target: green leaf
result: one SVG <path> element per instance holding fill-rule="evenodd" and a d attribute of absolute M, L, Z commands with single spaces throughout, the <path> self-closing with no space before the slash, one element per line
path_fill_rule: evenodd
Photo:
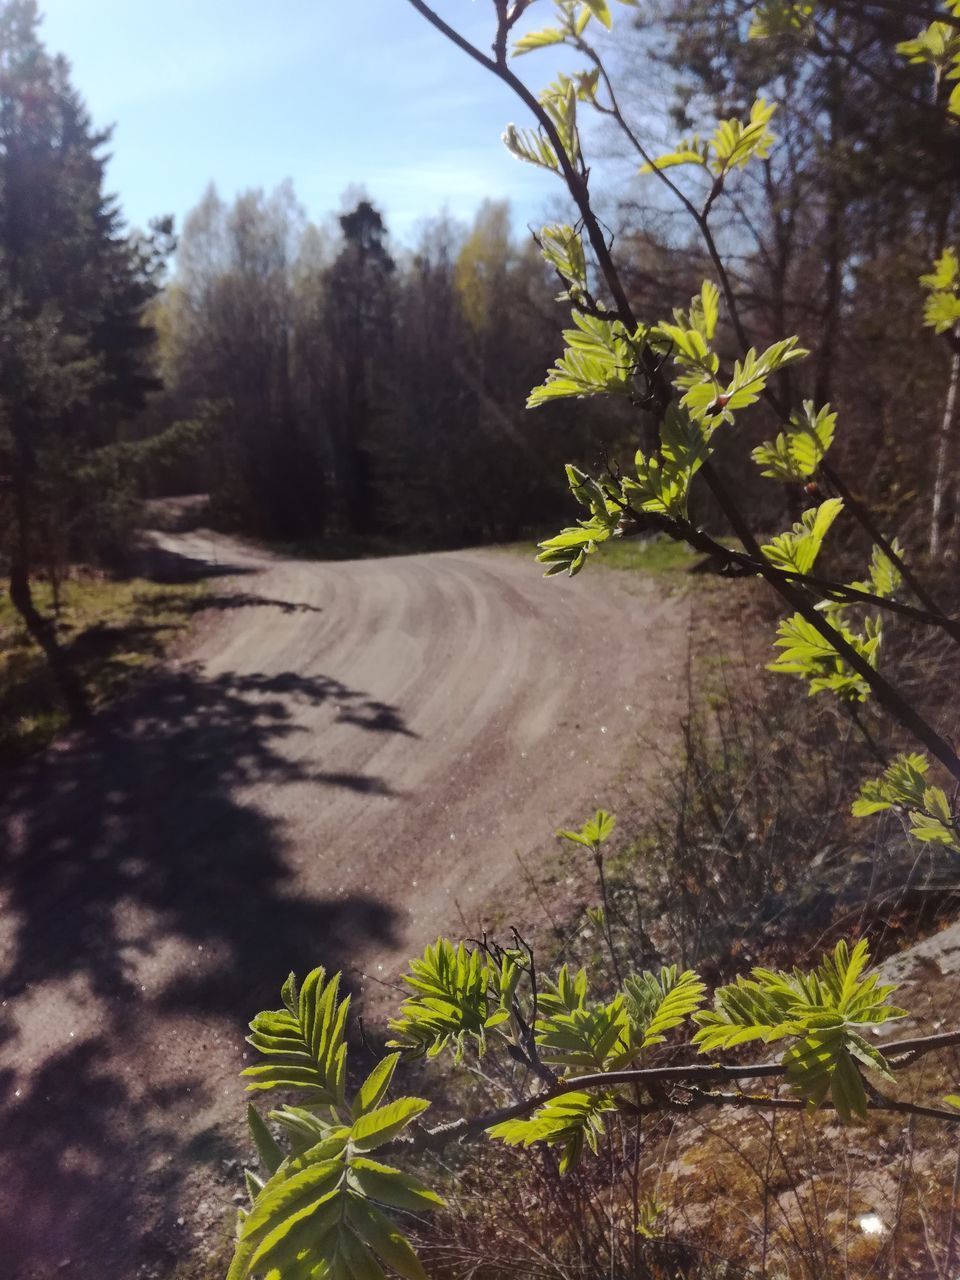
<path fill-rule="evenodd" d="M 960 853 L 960 840 L 956 826 L 926 813 L 914 812 L 910 814 L 910 835 L 918 841 L 942 844 Z"/>
<path fill-rule="evenodd" d="M 247 1110 L 248 1125 L 261 1161 L 270 1174 L 275 1173 L 283 1159 L 283 1153 L 278 1144 L 264 1122 L 256 1108 L 249 1104 Z"/>
<path fill-rule="evenodd" d="M 954 288 L 960 281 L 960 260 L 955 249 L 947 246 L 936 261 L 932 272 L 920 276 L 920 283 L 926 288 L 934 290 L 946 290 Z"/>
<path fill-rule="evenodd" d="M 842 1119 L 864 1114 L 866 1099 L 857 1061 L 891 1079 L 890 1067 L 879 1051 L 865 1040 L 858 1028 L 874 1026 L 905 1014 L 888 1001 L 895 987 L 880 984 L 876 973 L 867 972 L 869 953 L 865 940 L 858 943 L 851 951 L 843 940 L 808 974 L 795 969 L 791 974 L 755 968 L 750 979 L 741 977 L 715 993 L 713 1010 L 696 1012 L 694 1019 L 701 1027 L 693 1039 L 703 1054 L 755 1040 L 792 1039 L 781 1060 L 793 1092 L 817 1106 L 829 1093 Z"/>
<path fill-rule="evenodd" d="M 585 1001 L 585 974 L 582 983 L 575 986 L 576 1002 L 572 1007 L 569 1003 L 570 991 L 541 992 L 536 1029 L 536 1039 L 541 1058 L 551 1066 L 564 1066 L 593 1071 L 601 1071 L 621 1067 L 629 1055 L 629 1028 L 623 997 L 619 996 L 609 1003 L 588 1006 Z"/>
<path fill-rule="evenodd" d="M 710 139 L 703 142 L 697 134 L 681 141 L 677 148 L 644 165 L 640 172 L 644 174 L 680 165 L 692 164 L 707 167 L 721 183 L 731 169 L 744 167 L 752 158 L 766 159 L 777 137 L 768 126 L 776 109 L 775 104 L 768 105 L 763 99 L 759 99 L 752 105 L 748 122 L 733 118 L 719 121 Z"/>
<path fill-rule="evenodd" d="M 941 22 L 933 22 L 921 32 L 916 39 L 900 42 L 895 47 L 897 52 L 911 63 L 916 65 L 925 64 L 941 70 L 946 69 L 960 53 L 960 32 L 950 24 Z"/>
<path fill-rule="evenodd" d="M 858 798 L 852 806 L 853 817 L 864 817 L 900 805 L 908 809 L 922 809 L 924 795 L 927 788 L 926 775 L 929 768 L 929 760 L 921 753 L 904 753 L 899 755 L 878 779 L 870 780 L 862 784 Z"/>
<path fill-rule="evenodd" d="M 645 332 L 642 326 L 631 336 L 619 320 L 586 315 L 575 310 L 572 317 L 576 327 L 562 334 L 568 348 L 550 371 L 544 384 L 531 390 L 526 406 L 534 408 L 553 399 L 602 395 L 633 395 L 636 371 L 640 365 Z"/>
<path fill-rule="evenodd" d="M 506 1121 L 487 1129 L 489 1135 L 509 1145 L 528 1147 L 539 1142 L 563 1148 L 560 1166 L 561 1175 L 567 1173 L 578 1161 L 585 1143 L 596 1153 L 598 1139 L 604 1132 L 603 1113 L 615 1109 L 616 1104 L 610 1095 L 581 1092 L 570 1092 L 547 1102 L 528 1119 Z"/>
<path fill-rule="evenodd" d="M 960 320 L 960 297 L 953 293 L 941 292 L 936 292 L 929 295 L 925 303 L 924 312 L 924 325 L 933 329 L 938 334 L 946 333 L 954 328 Z"/>
<path fill-rule="evenodd" d="M 596 849 L 611 835 L 616 823 L 616 816 L 604 810 L 598 809 L 593 817 L 586 820 L 578 831 L 563 829 L 557 831 L 557 836 L 592 849 Z"/>
<path fill-rule="evenodd" d="M 373 1069 L 356 1094 L 352 1108 L 352 1115 L 355 1120 L 377 1107 L 387 1091 L 400 1058 L 400 1053 L 396 1052 L 381 1060 Z"/>
<path fill-rule="evenodd" d="M 291 1176 L 282 1168 L 268 1181 L 243 1224 L 240 1239 L 258 1242 L 293 1215 L 318 1208 L 345 1173 L 342 1160 L 328 1160 L 307 1166 Z"/>
<path fill-rule="evenodd" d="M 557 28 L 547 28 L 527 34 L 515 41 L 512 47 L 512 56 L 520 56 L 531 51 L 557 44 L 563 43 L 565 36 L 565 31 Z"/>
<path fill-rule="evenodd" d="M 283 989 L 284 1009 L 260 1012 L 250 1023 L 251 1031 L 248 1041 L 267 1061 L 246 1068 L 242 1073 L 248 1080 L 248 1090 L 295 1089 L 307 1091 L 311 1104 L 342 1105 L 344 1093 L 345 1034 L 350 998 L 338 999 L 340 975 L 336 974 L 327 982 L 322 967 L 308 973 L 297 995 L 295 980 L 288 978 Z"/>
<path fill-rule="evenodd" d="M 302 1108 L 286 1106 L 270 1113 L 270 1118 L 276 1121 L 291 1138 L 291 1153 L 288 1159 L 291 1167 L 299 1167 L 301 1158 L 306 1162 L 337 1158 L 343 1151 L 349 1136 L 349 1128 L 337 1122 L 332 1122 L 315 1113 Z"/>
<path fill-rule="evenodd" d="M 936 261 L 932 272 L 920 276 L 920 283 L 928 293 L 924 310 L 924 324 L 939 333 L 945 333 L 955 328 L 960 320 L 960 261 L 954 248 L 947 246 Z M 960 34 L 957 34 L 957 43 L 960 50 Z M 960 52 L 956 66 L 960 69 Z"/>
<path fill-rule="evenodd" d="M 733 167 L 744 167 L 751 158 L 763 159 L 768 157 L 776 136 L 768 127 L 776 109 L 776 104 L 768 104 L 760 98 L 752 105 L 749 119 L 746 124 L 736 119 L 723 120 L 718 123 L 711 141 L 712 155 L 709 167 L 720 177 Z"/>
<path fill-rule="evenodd" d="M 691 310 L 691 320 L 709 343 L 714 337 L 719 315 L 719 308 L 720 292 L 718 287 L 710 281 L 704 281 L 699 298 L 694 300 Z"/>
<path fill-rule="evenodd" d="M 587 282 L 586 259 L 581 237 L 573 228 L 565 223 L 542 227 L 538 239 L 538 243 L 543 257 L 563 278 L 570 288 L 577 294 L 586 288 Z"/>
<path fill-rule="evenodd" d="M 645 511 L 687 520 L 690 487 L 692 479 L 712 452 L 710 445 L 712 429 L 679 406 L 670 404 L 661 425 L 659 454 L 649 458 L 639 449 L 635 457 L 636 481 L 627 476 L 622 481 L 623 492 L 632 505 L 638 506 Z"/>
<path fill-rule="evenodd" d="M 363 1152 L 373 1150 L 392 1140 L 415 1119 L 429 1108 L 430 1103 L 423 1099 L 411 1097 L 405 1097 L 360 1116 L 352 1126 L 350 1138 L 351 1145 L 355 1150 Z"/>
<path fill-rule="evenodd" d="M 507 126 L 502 136 L 502 140 L 507 149 L 517 158 L 525 162 L 548 170 L 555 173 L 560 173 L 560 167 L 556 153 L 551 144 L 538 133 L 531 130 L 519 129 L 512 123 Z"/>
<path fill-rule="evenodd" d="M 818 507 L 804 512 L 799 523 L 794 524 L 792 531 L 779 535 L 761 549 L 768 562 L 777 568 L 806 575 L 812 570 L 826 534 L 843 507 L 843 502 L 838 498 L 828 499 Z"/>
<path fill-rule="evenodd" d="M 472 1037 L 481 1053 L 485 1045 L 485 1023 L 492 1010 L 491 987 L 493 974 L 477 950 L 469 951 L 461 944 L 456 948 L 448 940 L 440 938 L 434 945 L 426 947 L 423 958 L 412 960 L 410 971 L 402 980 L 416 993 L 404 1001 L 399 1016 L 388 1024 L 398 1037 L 388 1044 L 407 1057 L 435 1056 L 449 1044 L 453 1046 L 457 1061 L 462 1055 L 467 1037 Z"/>
<path fill-rule="evenodd" d="M 676 149 L 661 156 L 643 165 L 639 171 L 641 175 L 644 175 L 678 166 L 692 164 L 702 167 L 706 165 L 706 146 L 701 147 L 698 140 L 695 136 L 688 144 L 682 144 Z"/>
<path fill-rule="evenodd" d="M 285 1007 L 290 1013 L 295 1015 L 298 1009 L 299 993 L 296 976 L 291 970 L 281 989 L 281 999 Z"/>
<path fill-rule="evenodd" d="M 612 28 L 612 16 L 606 0 L 581 0 L 584 7 L 608 29 Z"/>
<path fill-rule="evenodd" d="M 350 1163 L 350 1177 L 355 1186 L 368 1198 L 394 1208 L 413 1211 L 420 1211 L 444 1205 L 445 1201 L 418 1179 L 399 1170 L 358 1156 Z"/>
<path fill-rule="evenodd" d="M 706 987 L 697 974 L 689 970 L 679 973 L 676 965 L 662 968 L 658 976 L 646 970 L 641 975 L 628 977 L 624 983 L 626 1007 L 634 1035 L 645 1049 L 665 1041 L 665 1033 L 686 1021 L 702 1004 Z"/>
<path fill-rule="evenodd" d="M 360 1238 L 379 1255 L 384 1262 L 406 1280 L 428 1280 L 415 1252 L 395 1224 L 374 1206 L 368 1202 L 351 1197 L 347 1207 L 347 1219 Z"/>
<path fill-rule="evenodd" d="M 814 4 L 797 0 L 762 0 L 756 6 L 748 32 L 748 39 L 758 39 L 782 37 L 788 35 L 794 35 L 804 30 L 813 12 Z"/>
<path fill-rule="evenodd" d="M 849 583 L 852 588 L 866 591 L 885 599 L 894 597 L 901 584 L 903 576 L 894 562 L 880 547 L 875 545 L 872 551 L 868 580 Z M 902 559 L 903 549 L 895 537 L 890 544 L 892 551 Z"/>
<path fill-rule="evenodd" d="M 832 643 L 799 613 L 779 623 L 775 646 L 783 651 L 766 669 L 780 673 L 797 675 L 808 680 L 810 695 L 829 690 L 842 699 L 864 702 L 869 696 L 870 687 L 866 680 L 846 664 Z M 838 615 L 832 615 L 832 624 L 846 642 L 870 665 L 875 666 L 882 637 L 882 630 L 879 619 L 866 619 L 866 635 L 855 634 L 841 624 Z"/>
<path fill-rule="evenodd" d="M 250 1272 L 287 1275 L 297 1273 L 294 1269 L 305 1251 L 314 1258 L 322 1249 L 325 1238 L 329 1236 L 339 1217 L 341 1196 L 335 1188 L 321 1200 L 285 1217 L 255 1245 L 249 1257 L 248 1268 Z"/>
<path fill-rule="evenodd" d="M 351 1230 L 344 1230 L 339 1234 L 338 1249 L 347 1266 L 350 1280 L 382 1280 L 385 1273 L 371 1250 Z"/>

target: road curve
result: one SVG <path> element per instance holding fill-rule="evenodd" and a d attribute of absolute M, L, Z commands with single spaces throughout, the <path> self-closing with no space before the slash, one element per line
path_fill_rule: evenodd
<path fill-rule="evenodd" d="M 655 581 L 595 568 L 575 580 L 542 580 L 529 560 L 500 551 L 472 551 L 339 564 L 275 559 L 209 534 L 157 535 L 169 560 L 193 559 L 210 575 L 209 604 L 181 660 L 83 732 L 6 778 L 0 802 L 0 1161 L 0 1248 L 7 1276 L 159 1276 L 218 1231 L 234 1190 L 244 1018 L 274 996 L 285 972 L 322 963 L 387 977 L 425 941 L 508 902 L 519 852 L 535 869 L 554 828 L 606 799 L 628 747 L 674 732 L 689 618 L 682 598 L 663 598 Z"/>

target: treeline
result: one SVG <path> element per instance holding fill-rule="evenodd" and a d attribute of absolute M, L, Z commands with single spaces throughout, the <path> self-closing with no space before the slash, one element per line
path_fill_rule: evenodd
<path fill-rule="evenodd" d="M 377 534 L 394 537 L 400 546 L 445 546 L 515 538 L 560 517 L 565 503 L 562 462 L 592 448 L 591 436 L 608 434 L 594 416 L 576 410 L 532 416 L 524 410 L 526 394 L 557 354 L 563 313 L 555 300 L 557 289 L 530 237 L 514 238 L 507 204 L 488 202 L 467 229 L 442 216 L 424 223 L 413 249 L 392 249 L 381 212 L 366 199 L 320 227 L 306 218 L 289 181 L 270 194 L 252 190 L 227 205 L 212 187 L 185 221 L 172 278 L 150 314 L 159 335 L 158 368 L 165 389 L 153 412 L 168 420 L 206 417 L 211 427 L 201 455 L 178 476 L 180 485 L 210 489 L 216 518 L 229 526 L 278 539 Z"/>
<path fill-rule="evenodd" d="M 64 61 L 43 49 L 35 0 L 0 0 L 0 553 L 15 603 L 38 642 L 51 647 L 51 628 L 33 605 L 30 581 L 76 559 L 108 559 L 128 541 L 141 497 L 207 490 L 221 525 L 270 538 L 343 546 L 374 535 L 399 549 L 511 539 L 570 519 L 562 463 L 630 465 L 644 390 L 618 410 L 572 401 L 527 412 L 525 398 L 560 353 L 565 310 L 531 235 L 516 232 L 506 205 L 486 203 L 467 228 L 442 215 L 424 223 L 413 245 L 397 245 L 375 203 L 363 198 L 322 222 L 310 222 L 288 182 L 270 194 L 251 190 L 227 204 L 211 188 L 178 232 L 162 219 L 145 235 L 129 234 L 103 183 L 107 133 L 92 126 Z M 842 469 L 887 529 L 936 557 L 955 549 L 959 537 L 955 417 L 960 368 L 948 345 L 923 328 L 919 276 L 957 235 L 960 131 L 928 93 L 929 75 L 895 51 L 919 26 L 911 7 L 834 5 L 806 39 L 746 40 L 746 7 L 737 0 L 648 0 L 639 6 L 634 41 L 618 35 L 619 77 L 640 149 L 609 142 L 631 166 L 628 180 L 610 187 L 605 211 L 637 314 L 652 323 L 686 301 L 722 260 L 747 338 L 758 346 L 795 332 L 815 356 L 801 371 L 778 374 L 781 402 L 829 401 L 843 416 Z M 640 163 L 685 135 L 710 133 L 717 117 L 745 117 L 758 95 L 777 102 L 775 147 L 710 216 L 716 256 L 695 220 Z M 803 495 L 765 491 L 770 526 L 803 505 Z M 761 440 L 777 428 L 760 407 L 744 429 Z M 709 196 L 685 171 L 679 180 L 696 211 Z M 731 361 L 742 345 L 728 317 L 723 341 Z M 760 485 L 754 470 L 727 476 L 740 486 Z"/>

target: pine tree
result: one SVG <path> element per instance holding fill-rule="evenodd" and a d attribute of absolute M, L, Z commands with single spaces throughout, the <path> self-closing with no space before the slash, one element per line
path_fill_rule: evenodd
<path fill-rule="evenodd" d="M 48 531 L 62 522 L 70 484 L 92 452 L 115 439 L 121 417 L 141 407 L 154 382 L 147 361 L 152 334 L 141 318 L 154 289 L 151 256 L 122 235 L 118 207 L 104 192 L 105 147 L 110 131 L 95 131 L 71 80 L 68 62 L 47 52 L 38 36 L 39 17 L 35 0 L 10 0 L 0 5 L 0 499 L 3 503 L 0 534 L 9 570 L 10 598 L 33 639 L 44 649 L 73 721 L 85 718 L 84 695 L 57 643 L 53 622 L 41 614 L 34 601 L 32 579 Z"/>
<path fill-rule="evenodd" d="M 327 277 L 328 323 L 332 363 L 328 373 L 328 418 L 333 460 L 334 481 L 345 527 L 354 534 L 369 533 L 374 526 L 370 436 L 377 372 L 392 336 L 392 309 L 391 278 L 396 267 L 385 245 L 386 229 L 379 211 L 364 199 L 351 211 L 339 217 L 344 244 Z"/>

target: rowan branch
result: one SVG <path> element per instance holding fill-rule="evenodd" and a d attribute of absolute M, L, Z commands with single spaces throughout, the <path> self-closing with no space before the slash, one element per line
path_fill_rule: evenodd
<path fill-rule="evenodd" d="M 866 683 L 886 711 L 910 731 L 959 783 L 960 760 L 950 744 L 842 636 L 795 585 L 782 577 L 765 559 L 747 519 L 727 491 L 709 459 L 702 464 L 700 473 L 732 530 L 759 567 L 759 572 L 787 603 L 804 618 Z M 514 91 L 533 114 L 553 148 L 570 195 L 574 199 L 601 272 L 616 306 L 617 316 L 632 335 L 638 330 L 638 321 L 624 289 L 601 226 L 591 206 L 586 173 L 578 172 L 544 107 L 508 66 L 484 54 L 448 24 L 423 0 L 407 0 L 435 28 Z M 656 416 L 661 421 L 674 392 L 653 352 L 644 344 L 640 358 L 656 407 Z"/>
<path fill-rule="evenodd" d="M 725 1093 L 710 1089 L 711 1085 L 748 1080 L 767 1079 L 782 1080 L 787 1070 L 780 1061 L 740 1065 L 708 1063 L 591 1073 L 559 1080 L 553 1085 L 508 1106 L 467 1118 L 463 1118 L 431 1128 L 421 1127 L 411 1139 L 398 1139 L 382 1150 L 413 1153 L 441 1150 L 452 1141 L 463 1142 L 474 1140 L 499 1123 L 526 1117 L 549 1101 L 569 1093 L 597 1089 L 607 1090 L 619 1085 L 652 1091 L 653 1101 L 646 1103 L 616 1097 L 617 1105 L 641 1115 L 667 1112 L 695 1112 L 707 1106 L 800 1111 L 810 1108 L 806 1100 L 741 1092 Z M 960 1030 L 936 1035 L 878 1044 L 877 1048 L 892 1065 L 906 1067 L 929 1053 L 960 1045 Z M 868 1112 L 894 1112 L 936 1119 L 949 1124 L 960 1124 L 960 1112 L 888 1098 L 874 1091 L 868 1098 Z M 665 1092 L 667 1088 L 681 1091 L 688 1096 L 678 1099 Z M 820 1109 L 835 1111 L 833 1104 L 825 1100 Z"/>

